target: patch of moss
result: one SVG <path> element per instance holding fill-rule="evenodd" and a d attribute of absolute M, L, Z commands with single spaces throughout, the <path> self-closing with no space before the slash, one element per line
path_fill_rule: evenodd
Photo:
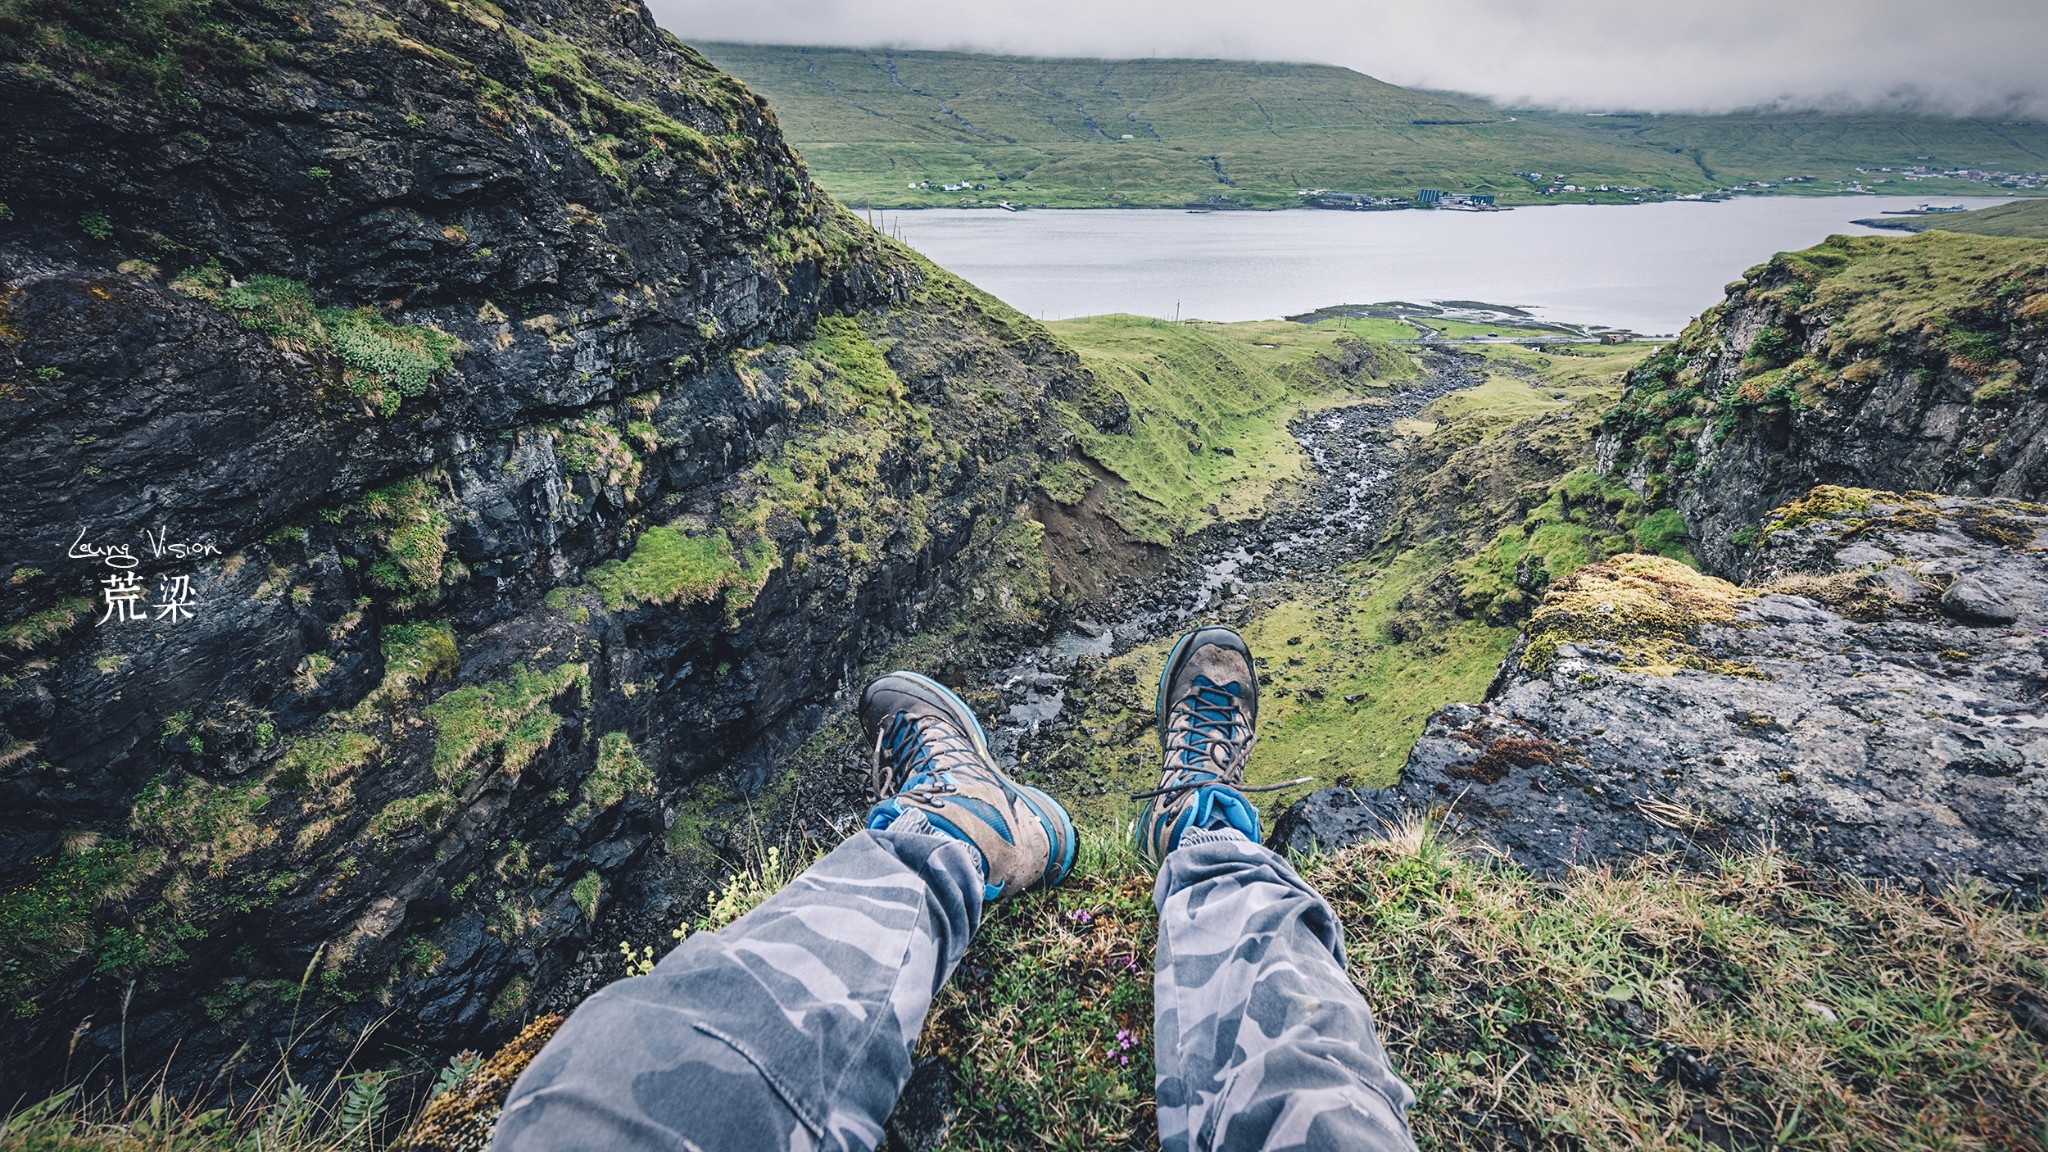
<path fill-rule="evenodd" d="M 553 723 L 535 717 L 544 712 L 553 715 L 550 704 L 568 691 L 588 688 L 589 665 L 566 661 L 546 673 L 520 664 L 503 680 L 457 688 L 426 707 L 425 714 L 436 730 L 432 766 L 435 776 L 448 788 L 458 793 L 474 779 L 479 759 L 492 748 L 503 748 L 505 770 L 514 773 L 550 742 L 561 721 L 557 715 Z"/>
<path fill-rule="evenodd" d="M 217 785 L 195 775 L 187 775 L 174 784 L 162 775 L 148 782 L 137 794 L 128 823 L 141 840 L 175 850 L 182 864 L 205 868 L 212 877 L 224 876 L 234 862 L 277 840 L 277 828 L 258 819 L 272 799 L 260 781 L 231 785 Z"/>
<path fill-rule="evenodd" d="M 1870 509 L 1873 498 L 1891 495 L 1877 491 L 1830 485 L 1820 485 L 1811 490 L 1807 496 L 1774 510 L 1764 521 L 1760 529 L 1757 542 L 1761 544 L 1776 532 L 1824 520 L 1833 520 L 1860 516 Z"/>
<path fill-rule="evenodd" d="M 1538 675 L 1547 673 L 1565 644 L 1607 656 L 1620 669 L 1664 676 L 1686 668 L 1729 675 L 1760 675 L 1744 665 L 1712 656 L 1702 645 L 1706 626 L 1733 622 L 1736 609 L 1752 593 L 1666 558 L 1628 553 L 1582 569 L 1553 586 L 1527 624 L 1522 668 Z"/>
<path fill-rule="evenodd" d="M 603 888 L 602 878 L 596 871 L 586 871 L 572 887 L 572 899 L 587 922 L 596 922 Z"/>
<path fill-rule="evenodd" d="M 722 529 L 689 534 L 676 526 L 658 526 L 642 532 L 628 558 L 604 563 L 588 573 L 588 583 L 598 591 L 607 609 L 615 611 L 647 604 L 693 603 L 707 601 L 740 581 L 746 567 L 734 549 L 731 537 Z"/>
<path fill-rule="evenodd" d="M 429 325 L 392 325 L 374 307 L 346 308 L 316 305 L 305 283 L 260 273 L 236 284 L 216 262 L 188 270 L 172 281 L 173 289 L 210 302 L 233 317 L 242 328 L 265 335 L 281 348 L 318 359 L 328 359 L 338 370 L 339 380 L 349 394 L 360 398 L 381 416 L 394 416 L 405 399 L 423 395 L 437 378 L 452 370 L 455 357 L 467 349 L 459 340 Z"/>
<path fill-rule="evenodd" d="M 567 421 L 553 429 L 556 453 L 571 475 L 591 475 L 600 485 L 623 488 L 629 495 L 639 486 L 643 468 L 640 457 L 618 432 L 600 420 L 586 418 Z M 652 425 L 646 425 L 648 437 L 652 438 Z"/>
<path fill-rule="evenodd" d="M 379 637 L 384 666 L 384 675 L 378 690 L 385 699 L 402 699 L 435 682 L 453 679 L 460 667 L 460 659 L 451 621 L 442 620 L 403 622 L 386 626 Z"/>
<path fill-rule="evenodd" d="M 625 732 L 609 732 L 601 738 L 593 767 L 581 783 L 581 801 L 568 815 L 569 822 L 576 823 L 597 812 L 610 808 L 632 794 L 650 794 L 654 788 L 654 774 L 642 760 Z"/>
<path fill-rule="evenodd" d="M 91 601 L 82 597 L 68 597 L 61 600 L 54 607 L 32 614 L 21 620 L 0 628 L 0 645 L 18 651 L 27 651 L 58 638 L 86 617 L 92 609 Z"/>
<path fill-rule="evenodd" d="M 366 829 L 367 836 L 383 842 L 414 827 L 437 828 L 450 813 L 456 802 L 456 796 L 446 788 L 434 788 L 418 794 L 398 798 L 389 803 L 372 818 Z"/>
<path fill-rule="evenodd" d="M 31 1019 L 41 1010 L 34 996 L 60 971 L 87 952 L 95 940 L 95 913 L 103 903 L 118 900 L 162 864 L 166 854 L 161 848 L 138 845 L 126 839 L 94 837 L 33 868 L 28 879 L 0 892 L 0 940 L 6 943 L 0 956 L 0 1001 L 16 1019 Z"/>
<path fill-rule="evenodd" d="M 1645 502 L 1626 486 L 1588 467 L 1571 471 L 1552 485 L 1543 502 L 1529 512 L 1518 527 L 1503 530 L 1480 552 L 1456 566 L 1462 578 L 1460 596 L 1463 613 L 1497 624 L 1516 624 L 1532 610 L 1550 582 L 1606 557 L 1633 550 L 1655 553 L 1692 565 L 1684 519 L 1672 508 L 1649 511 Z"/>
<path fill-rule="evenodd" d="M 1095 477 L 1084 465 L 1076 461 L 1066 460 L 1050 465 L 1041 472 L 1038 481 L 1041 491 L 1057 503 L 1068 506 L 1078 505 L 1095 484 Z"/>
<path fill-rule="evenodd" d="M 495 1023 L 518 1018 L 524 1014 L 532 994 L 532 984 L 524 975 L 514 975 L 493 999 L 488 1011 L 489 1018 Z"/>
<path fill-rule="evenodd" d="M 0 58 L 30 61 L 54 73 L 98 86 L 151 98 L 180 94 L 189 78 L 202 73 L 237 79 L 264 66 L 275 34 L 305 10 L 303 4 L 272 1 L 242 6 L 210 0 L 149 0 L 120 4 L 99 4 L 84 0 L 0 0 Z"/>
<path fill-rule="evenodd" d="M 449 578 L 460 574 L 449 565 L 447 537 L 452 525 L 422 477 L 411 477 L 364 494 L 353 506 L 369 520 L 371 537 L 382 553 L 370 566 L 369 580 L 379 588 L 404 595 L 406 604 L 433 594 Z"/>
<path fill-rule="evenodd" d="M 400 1139 L 396 1147 L 403 1152 L 474 1152 L 489 1145 L 499 1111 L 512 1086 L 565 1019 L 559 1015 L 547 1015 L 525 1026 L 514 1040 L 487 1058 L 456 1082 L 434 1095 L 412 1127 Z"/>
<path fill-rule="evenodd" d="M 280 784 L 289 787 L 324 788 L 374 760 L 382 751 L 381 742 L 364 733 L 339 728 L 311 733 L 294 741 L 278 761 L 277 778 Z"/>

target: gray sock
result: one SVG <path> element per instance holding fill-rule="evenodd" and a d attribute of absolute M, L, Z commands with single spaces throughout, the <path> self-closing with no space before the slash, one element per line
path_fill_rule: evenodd
<path fill-rule="evenodd" d="M 886 830 L 917 835 L 946 836 L 946 834 L 933 825 L 922 811 L 913 810 L 905 812 L 887 826 Z"/>
<path fill-rule="evenodd" d="M 1191 828 L 1182 833 L 1175 847 L 1184 847 L 1204 843 L 1233 841 L 1249 843 L 1249 838 L 1236 828 L 1227 825 L 1217 828 Z"/>

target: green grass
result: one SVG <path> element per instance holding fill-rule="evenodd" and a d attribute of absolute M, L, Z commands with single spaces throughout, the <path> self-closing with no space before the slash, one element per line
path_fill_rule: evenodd
<path fill-rule="evenodd" d="M 1735 853 L 1688 872 L 1652 856 L 1632 865 L 1575 868 L 1555 882 L 1542 882 L 1406 824 L 1388 839 L 1298 863 L 1344 925 L 1351 978 L 1372 1008 L 1393 1066 L 1418 1095 L 1410 1120 L 1421 1148 L 1574 1147 L 1592 1152 L 1737 1147 L 2038 1149 L 2048 1142 L 2048 1043 L 2021 1025 L 2023 1008 L 2048 980 L 2048 913 L 2004 905 L 1968 885 L 1918 893 L 1798 865 L 1769 850 Z M 1063 886 L 994 904 L 955 976 L 935 999 L 918 1048 L 951 1064 L 961 1107 L 945 1148 L 1145 1149 L 1153 1146 L 1151 968 L 1156 935 L 1149 868 L 1116 844 L 1084 835 L 1081 866 Z M 13 1109 L 0 1124 L 0 1146 L 43 1152 L 191 1152 L 222 1147 L 307 1152 L 383 1146 L 350 1124 L 370 1109 L 341 1100 L 368 1073 L 295 1094 L 275 1078 L 228 1110 L 158 1096 L 83 1100 L 71 1092 Z M 461 1059 L 439 1078 L 436 1103 L 413 1135 L 420 1149 L 468 1147 L 487 1131 L 502 1096 L 559 1020 L 544 1017 L 490 1060 Z M 776 891 L 801 862 L 757 858 L 692 926 L 713 929 Z"/>
<path fill-rule="evenodd" d="M 1008 202 L 1050 206 L 1293 206 L 1304 187 L 1413 197 L 1419 187 L 1491 192 L 1510 204 L 1550 200 L 1516 172 L 1568 173 L 1575 186 L 1627 185 L 1693 192 L 1811 173 L 1819 180 L 1785 190 L 1841 190 L 1833 181 L 1880 179 L 1855 172 L 1856 165 L 1905 165 L 1932 153 L 1944 164 L 2023 172 L 2041 170 L 2048 126 L 1976 120 L 1802 113 L 1707 117 L 1595 117 L 1502 109 L 1480 98 L 1399 88 L 1346 69 L 1317 65 L 1208 60 L 1096 60 L 1005 57 L 965 53 L 718 44 L 699 45 L 716 62 L 768 98 L 786 132 L 824 186 L 846 203 L 904 207 Z M 1629 194 L 1596 192 L 1571 197 L 1623 203 Z M 1953 191 L 1931 183 L 1893 186 L 1899 191 Z M 948 193 L 938 186 L 962 180 L 987 186 Z"/>
<path fill-rule="evenodd" d="M 693 603 L 710 599 L 738 580 L 743 571 L 730 537 L 722 530 L 690 535 L 674 526 L 659 526 L 644 531 L 636 541 L 633 552 L 624 560 L 606 562 L 589 572 L 588 582 L 598 590 L 607 608 L 614 611 L 645 604 Z"/>
<path fill-rule="evenodd" d="M 307 284 L 264 273 L 233 283 L 217 261 L 185 271 L 171 283 L 175 290 L 210 302 L 233 317 L 242 328 L 268 336 L 280 349 L 331 361 L 342 386 L 380 416 L 394 416 L 406 399 L 422 396 L 436 380 L 450 371 L 465 345 L 430 325 L 392 325 L 374 307 L 348 308 L 316 305 Z"/>
<path fill-rule="evenodd" d="M 258 69 L 266 60 L 267 44 L 228 22 L 238 14 L 233 6 L 208 0 L 153 0 L 115 5 L 79 0 L 0 0 L 0 59 L 33 62 L 48 69 L 104 86 L 152 97 L 180 91 L 191 74 L 210 71 L 234 78 Z M 265 16 L 289 16 L 297 5 L 277 4 Z"/>
<path fill-rule="evenodd" d="M 2048 239 L 2048 200 L 2027 200 L 2014 203 L 1956 213 L 1944 213 L 1931 215 L 1886 217 L 1866 222 L 1879 226 L 1918 233 L 1933 230 L 1963 234 L 2016 238 Z"/>
<path fill-rule="evenodd" d="M 134 798 L 129 826 L 141 840 L 177 849 L 185 865 L 205 868 L 210 876 L 222 877 L 236 861 L 276 840 L 277 830 L 258 819 L 272 798 L 260 781 L 220 786 L 195 775 L 186 775 L 174 784 L 161 775 L 145 784 Z"/>
<path fill-rule="evenodd" d="M 446 578 L 460 574 L 460 567 L 449 562 L 447 537 L 452 526 L 439 500 L 422 477 L 411 477 L 364 494 L 351 507 L 363 515 L 366 533 L 379 549 L 369 569 L 370 582 L 385 591 L 399 594 L 404 605 L 433 596 Z"/>
<path fill-rule="evenodd" d="M 521 665 L 500 681 L 457 688 L 428 705 L 424 713 L 436 731 L 431 767 L 437 779 L 457 793 L 473 779 L 477 759 L 493 747 L 504 749 L 504 769 L 514 775 L 550 739 L 562 721 L 549 705 L 564 692 L 588 686 L 589 670 L 586 664 L 565 662 L 546 672 Z"/>
<path fill-rule="evenodd" d="M 1318 787 L 1342 781 L 1364 787 L 1391 784 L 1429 716 L 1446 703 L 1479 699 L 1547 583 L 1621 551 L 1642 547 L 1684 556 L 1684 525 L 1660 514 L 1618 484 L 1593 477 L 1580 463 L 1589 455 L 1600 413 L 1612 404 L 1625 371 L 1652 350 L 1638 345 L 1598 347 L 1576 356 L 1541 354 L 1506 346 L 1487 346 L 1484 384 L 1437 400 L 1399 430 L 1412 435 L 1396 489 L 1403 493 L 1383 544 L 1369 557 L 1344 565 L 1327 578 L 1282 581 L 1227 618 L 1244 634 L 1261 663 L 1261 740 L 1245 776 L 1254 785 L 1314 776 Z M 1081 671 L 1068 691 L 1078 697 L 1080 721 L 1068 740 L 1028 764 L 1089 829 L 1106 834 L 1130 818 L 1122 794 L 1149 786 L 1158 771 L 1151 694 L 1172 639 L 1168 636 Z M 1270 817 L 1307 788 L 1257 797 Z"/>
<path fill-rule="evenodd" d="M 0 892 L 0 935 L 9 945 L 0 959 L 0 1002 L 14 1018 L 29 1019 L 40 1011 L 33 995 L 89 949 L 98 937 L 94 913 L 102 904 L 128 891 L 163 864 L 165 852 L 121 838 L 90 837 L 77 841 L 70 849 L 36 867 L 28 879 Z"/>
<path fill-rule="evenodd" d="M 1308 325 L 1280 322 L 1174 324 L 1135 316 L 1113 315 L 1055 322 L 1047 327 L 1077 352 L 1097 383 L 1129 405 L 1129 431 L 1107 433 L 1074 415 L 1068 420 L 1084 453 L 1125 482 L 1108 496 L 1109 513 L 1134 537 L 1167 546 L 1210 523 L 1251 518 L 1262 511 L 1273 494 L 1301 478 L 1304 458 L 1287 425 L 1305 408 L 1346 400 L 1415 371 L 1405 357 L 1351 336 L 1340 321 Z M 1064 503 L 1076 503 L 1085 491 L 1085 478 L 1070 471 L 1053 473 L 1048 490 Z M 1348 380 L 1333 365 L 1347 359 L 1364 360 L 1365 370 Z"/>
<path fill-rule="evenodd" d="M 568 817 L 573 824 L 588 815 L 612 807 L 629 795 L 651 793 L 655 784 L 654 776 L 624 732 L 610 732 L 601 738 L 593 767 L 581 784 L 581 801 Z"/>
<path fill-rule="evenodd" d="M 1419 1099 L 1410 1117 L 1421 1148 L 1547 1147 L 1693 1149 L 1716 1142 L 1863 1149 L 1954 1146 L 2039 1147 L 2048 1092 L 2048 1051 L 2003 1006 L 2048 975 L 2048 917 L 2000 907 L 1983 892 L 1959 888 L 1924 897 L 1801 868 L 1768 851 L 1734 855 L 1701 872 L 1677 871 L 1652 858 L 1635 867 L 1575 869 L 1556 885 L 1488 864 L 1407 827 L 1390 839 L 1305 863 L 1304 875 L 1330 902 L 1345 926 L 1352 978 L 1376 1013 L 1383 1043 Z M 954 981 L 937 999 L 920 1048 L 948 1057 L 965 1086 L 949 1149 L 1002 1148 L 1021 1138 L 1055 1149 L 1151 1147 L 1149 962 L 1157 926 L 1149 906 L 1150 870 L 1126 854 L 1099 850 L 1069 885 L 995 906 Z M 1709 1089 L 1681 1083 L 1672 1051 L 1719 1075 Z M 1138 1043 L 1121 1051 L 1119 1030 Z"/>
<path fill-rule="evenodd" d="M 0 628 L 0 646 L 19 652 L 30 650 L 57 638 L 88 616 L 93 606 L 90 600 L 80 597 L 66 597 L 53 607 L 29 615 L 23 619 Z"/>

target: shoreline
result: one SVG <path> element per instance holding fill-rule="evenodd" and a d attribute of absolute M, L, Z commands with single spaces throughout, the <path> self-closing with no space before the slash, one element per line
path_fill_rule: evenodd
<path fill-rule="evenodd" d="M 857 215 L 869 212 L 984 211 L 995 213 L 1106 211 L 1131 212 L 1172 212 L 1201 215 L 1313 212 L 1337 215 L 1361 215 L 1416 211 L 1484 215 L 1515 210 L 1563 207 L 1609 207 L 1638 208 L 1669 204 L 1714 204 L 1746 199 L 1922 199 L 1918 192 L 1743 192 L 1729 195 L 1699 196 L 1689 195 L 1653 200 L 1552 200 L 1498 205 L 1490 209 L 1436 208 L 1413 205 L 1394 205 L 1365 208 L 1342 208 L 1303 204 L 1264 206 L 1248 204 L 1136 204 L 1040 205 L 1016 203 L 907 204 L 857 203 L 832 193 L 841 205 Z M 1944 200 L 1959 197 L 2015 202 L 2048 199 L 2048 191 L 2036 193 L 2002 193 L 1956 192 L 1930 193 L 1924 198 Z M 1916 219 L 1918 214 L 1900 214 L 1900 219 Z"/>

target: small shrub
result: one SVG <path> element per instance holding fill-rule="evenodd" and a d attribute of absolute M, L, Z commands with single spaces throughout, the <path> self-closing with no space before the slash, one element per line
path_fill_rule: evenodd
<path fill-rule="evenodd" d="M 603 888 L 602 879 L 596 871 L 587 871 L 573 886 L 571 895 L 573 900 L 583 915 L 586 921 L 594 923 L 597 919 L 600 900 Z"/>
<path fill-rule="evenodd" d="M 567 818 L 573 823 L 616 805 L 628 795 L 652 793 L 655 779 L 624 732 L 610 732 L 601 737 L 594 767 L 582 782 L 580 802 Z"/>

